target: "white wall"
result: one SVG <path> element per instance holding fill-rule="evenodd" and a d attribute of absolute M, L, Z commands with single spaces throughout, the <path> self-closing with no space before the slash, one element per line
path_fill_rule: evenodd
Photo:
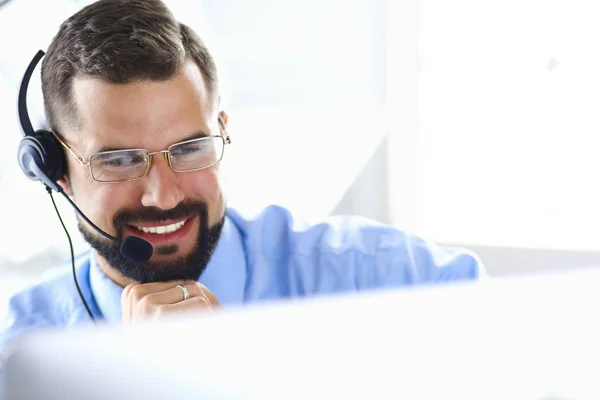
<path fill-rule="evenodd" d="M 419 0 L 418 61 L 418 143 L 413 149 L 419 156 L 416 168 L 418 180 L 418 206 L 413 210 L 418 219 L 417 230 L 440 241 L 499 246 L 545 248 L 571 250 L 600 250 L 598 237 L 600 190 L 596 183 L 600 160 L 597 156 L 600 124 L 597 114 L 600 104 L 599 54 L 598 50 L 600 4 L 583 0 L 510 0 L 501 2 L 473 0 Z"/>

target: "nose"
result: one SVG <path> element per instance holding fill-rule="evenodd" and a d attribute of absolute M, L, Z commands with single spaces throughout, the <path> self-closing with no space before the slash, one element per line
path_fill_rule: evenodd
<path fill-rule="evenodd" d="M 165 210 L 171 209 L 177 206 L 184 198 L 184 194 L 179 186 L 176 173 L 172 171 L 167 163 L 166 159 L 159 154 L 152 155 L 152 157 L 150 169 L 145 178 L 146 185 L 142 199 L 142 205 L 149 207 L 156 207 Z"/>

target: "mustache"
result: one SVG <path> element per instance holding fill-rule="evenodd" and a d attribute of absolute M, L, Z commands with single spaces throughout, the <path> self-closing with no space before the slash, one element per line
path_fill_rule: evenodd
<path fill-rule="evenodd" d="M 125 209 L 118 212 L 113 219 L 113 224 L 120 236 L 122 234 L 122 230 L 125 225 L 135 225 L 136 223 L 151 222 L 155 222 L 160 223 L 168 220 L 177 219 L 187 219 L 195 215 L 207 216 L 207 204 L 201 201 L 189 201 L 180 203 L 174 208 L 169 210 L 165 210 L 155 207 L 146 207 L 138 209 Z"/>

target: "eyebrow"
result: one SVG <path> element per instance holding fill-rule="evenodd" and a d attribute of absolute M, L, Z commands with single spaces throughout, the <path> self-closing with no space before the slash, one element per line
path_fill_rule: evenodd
<path fill-rule="evenodd" d="M 211 136 L 204 131 L 199 131 L 189 135 L 174 143 L 173 144 L 184 142 L 190 140 L 206 137 Z M 126 150 L 141 149 L 139 148 L 123 148 L 105 145 L 95 151 L 95 153 L 107 152 L 112 151 L 121 151 Z"/>

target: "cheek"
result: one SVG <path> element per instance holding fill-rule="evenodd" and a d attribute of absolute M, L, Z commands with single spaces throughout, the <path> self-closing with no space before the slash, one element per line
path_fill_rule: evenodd
<path fill-rule="evenodd" d="M 209 215 L 209 222 L 211 225 L 223 217 L 225 207 L 224 194 L 218 169 L 212 169 L 198 171 L 187 176 L 183 182 L 183 188 L 185 188 L 185 198 L 192 200 L 201 200 L 207 203 Z"/>
<path fill-rule="evenodd" d="M 113 228 L 112 224 L 114 216 L 117 212 L 125 208 L 135 208 L 140 206 L 131 200 L 135 198 L 132 194 L 135 193 L 135 189 L 126 184 L 105 184 L 96 182 L 90 179 L 82 182 L 73 182 L 73 190 L 75 201 L 78 206 L 92 221 L 103 229 L 112 232 Z"/>

